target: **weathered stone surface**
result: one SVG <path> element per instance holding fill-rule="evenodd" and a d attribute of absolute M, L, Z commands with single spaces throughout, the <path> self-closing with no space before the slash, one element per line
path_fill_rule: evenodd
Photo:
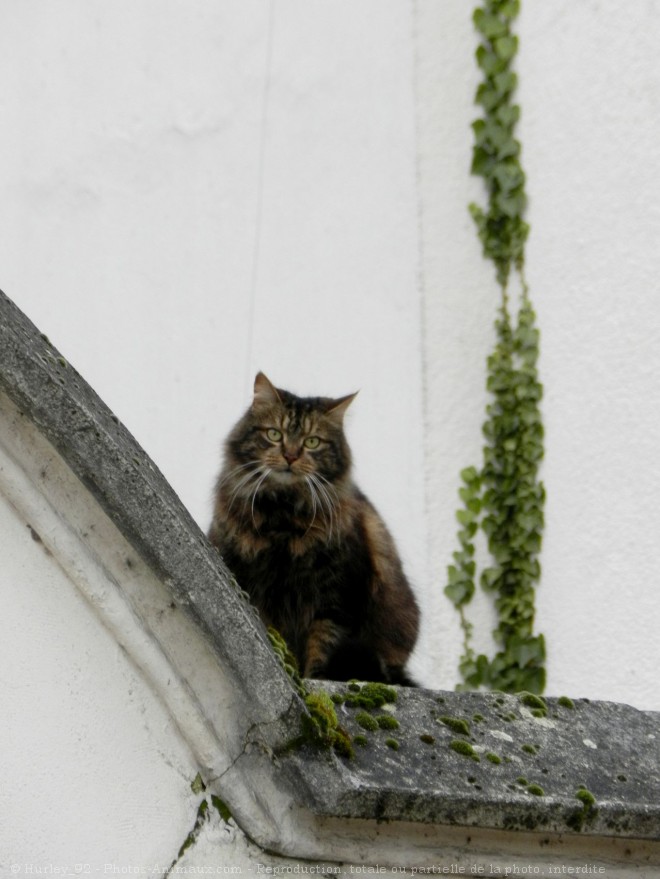
<path fill-rule="evenodd" d="M 346 765 L 357 784 L 356 798 L 370 802 L 373 814 L 384 819 L 397 818 L 488 827 L 660 838 L 660 715 L 619 704 L 562 699 L 543 700 L 547 708 L 536 707 L 537 697 L 399 689 L 396 703 L 366 712 L 375 717 L 386 715 L 397 719 L 399 728 L 366 732 L 355 720 L 362 708 L 337 705 L 338 720 L 352 736 L 364 736 L 366 744 L 355 748 L 355 758 Z M 339 798 L 338 808 L 350 814 L 355 807 L 349 794 Z M 345 685 L 330 684 L 323 687 L 335 693 L 347 693 Z"/>
<path fill-rule="evenodd" d="M 266 636 L 253 611 L 217 554 L 157 468 L 127 430 L 47 338 L 0 291 L 0 385 L 22 412 L 37 426 L 147 564 L 167 583 L 177 604 L 189 614 L 212 643 L 225 668 L 234 675 L 250 698 L 271 701 L 270 715 L 291 705 L 291 687 L 268 645 Z"/>
<path fill-rule="evenodd" d="M 489 828 L 660 839 L 660 714 L 638 711 L 624 705 L 548 699 L 545 707 L 516 696 L 399 690 L 396 703 L 367 713 L 395 717 L 399 727 L 367 732 L 355 721 L 360 708 L 338 705 L 338 719 L 352 737 L 363 734 L 366 739 L 351 761 L 309 746 L 262 761 L 299 735 L 303 704 L 270 647 L 263 628 L 216 553 L 150 459 L 74 369 L 4 295 L 0 293 L 0 386 L 54 447 L 145 562 L 172 592 L 173 601 L 191 617 L 241 694 L 241 703 L 249 702 L 253 726 L 243 757 L 260 754 L 259 772 L 267 764 L 298 806 L 316 815 Z M 346 685 L 320 685 L 336 694 L 346 692 Z"/>

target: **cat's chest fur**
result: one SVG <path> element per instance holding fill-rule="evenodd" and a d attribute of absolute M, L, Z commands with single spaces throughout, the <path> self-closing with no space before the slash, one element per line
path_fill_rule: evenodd
<path fill-rule="evenodd" d="M 298 511 L 274 508 L 256 508 L 254 519 L 225 544 L 225 560 L 235 572 L 242 586 L 273 621 L 289 612 L 301 613 L 306 608 L 305 617 L 343 606 L 355 609 L 355 602 L 360 593 L 365 593 L 372 573 L 371 562 L 360 523 L 353 520 L 351 531 L 339 531 L 330 538 L 326 528 L 317 526 Z"/>

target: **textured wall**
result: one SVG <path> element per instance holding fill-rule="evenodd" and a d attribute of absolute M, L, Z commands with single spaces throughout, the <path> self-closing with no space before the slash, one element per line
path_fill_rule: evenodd
<path fill-rule="evenodd" d="M 519 97 L 523 112 L 520 130 L 530 198 L 531 237 L 527 249 L 527 272 L 542 334 L 541 374 L 545 387 L 547 522 L 537 620 L 549 643 L 549 693 L 565 692 L 659 708 L 656 668 L 660 660 L 660 598 L 656 586 L 660 565 L 659 450 L 660 289 L 660 185 L 657 159 L 660 77 L 656 51 L 660 20 L 656 4 L 608 2 L 526 2 L 520 18 Z M 497 294 L 490 267 L 480 262 L 479 246 L 465 205 L 481 193 L 479 181 L 468 178 L 476 73 L 470 59 L 475 43 L 464 2 L 417 2 L 418 73 L 427 349 L 427 448 L 432 570 L 439 581 L 454 546 L 452 517 L 460 468 L 480 459 L 486 355 L 490 347 Z M 434 625 L 453 650 L 459 639 L 450 607 L 438 603 Z M 491 627 L 487 609 L 478 615 L 480 628 Z M 442 680 L 452 677 L 443 662 Z"/>

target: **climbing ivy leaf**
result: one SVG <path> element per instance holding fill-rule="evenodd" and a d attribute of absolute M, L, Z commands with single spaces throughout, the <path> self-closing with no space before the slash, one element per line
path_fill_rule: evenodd
<path fill-rule="evenodd" d="M 459 550 L 453 553 L 445 592 L 459 613 L 464 640 L 464 652 L 459 664 L 464 689 L 483 687 L 512 691 L 542 692 L 545 684 L 545 645 L 543 636 L 533 634 L 535 587 L 542 575 L 538 557 L 542 546 L 544 489 L 537 475 L 543 456 L 543 427 L 539 406 L 543 390 L 537 374 L 539 335 L 522 270 L 529 227 L 523 218 L 526 207 L 525 176 L 520 160 L 521 146 L 514 134 L 521 110 L 512 100 L 519 80 L 511 65 L 518 51 L 518 38 L 511 29 L 520 9 L 520 0 L 484 0 L 472 17 L 481 41 L 474 56 L 483 77 L 474 97 L 483 114 L 472 125 L 474 140 L 471 171 L 484 180 L 487 204 L 469 206 L 485 256 L 493 262 L 503 298 L 495 324 L 496 343 L 487 363 L 487 390 L 491 396 L 483 429 L 485 443 L 482 468 L 468 467 L 461 471 L 459 495 L 463 506 L 457 511 Z M 465 614 L 478 580 L 482 588 L 492 597 L 499 621 L 493 637 L 500 650 L 490 659 L 484 654 L 476 656 L 471 646 L 473 627 Z M 512 272 L 519 273 L 523 294 L 516 321 L 511 318 L 506 287 Z M 477 576 L 474 541 L 479 530 L 484 533 L 492 562 Z"/>

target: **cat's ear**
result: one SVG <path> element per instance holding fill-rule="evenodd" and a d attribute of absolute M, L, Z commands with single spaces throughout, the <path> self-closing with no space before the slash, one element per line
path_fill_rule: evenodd
<path fill-rule="evenodd" d="M 254 392 L 253 405 L 279 403 L 281 399 L 277 390 L 264 373 L 259 372 L 255 378 L 254 387 Z"/>
<path fill-rule="evenodd" d="M 339 423 L 343 421 L 344 414 L 351 403 L 355 398 L 359 392 L 355 392 L 355 393 L 330 401 L 328 408 L 326 410 L 325 414 Z"/>

